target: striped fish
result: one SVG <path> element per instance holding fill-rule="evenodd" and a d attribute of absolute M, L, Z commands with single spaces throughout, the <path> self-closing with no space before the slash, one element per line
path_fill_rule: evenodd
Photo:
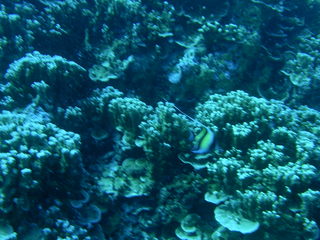
<path fill-rule="evenodd" d="M 211 147 L 214 142 L 214 134 L 209 128 L 205 127 L 203 127 L 201 131 L 195 136 L 193 149 L 192 152 L 196 154 L 203 154 L 209 152 L 209 151 Z"/>
<path fill-rule="evenodd" d="M 199 134 L 196 135 L 194 139 L 194 145 L 192 151 L 193 153 L 198 154 L 203 154 L 209 152 L 211 147 L 214 142 L 214 134 L 210 129 L 200 122 L 191 117 L 178 108 L 177 106 L 173 105 L 174 108 L 191 120 L 196 123 L 202 126 L 202 129 Z M 163 99 L 166 101 L 167 101 L 165 98 Z"/>

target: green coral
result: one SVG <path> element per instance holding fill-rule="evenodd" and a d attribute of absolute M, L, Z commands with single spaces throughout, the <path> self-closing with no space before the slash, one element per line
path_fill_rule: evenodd
<path fill-rule="evenodd" d="M 135 141 L 137 146 L 142 147 L 147 156 L 147 157 L 154 158 L 163 159 L 171 155 L 180 151 L 184 151 L 189 145 L 187 140 L 189 135 L 189 127 L 190 123 L 184 115 L 178 114 L 176 113 L 176 109 L 172 103 L 164 102 L 159 102 L 157 107 L 155 108 L 154 113 L 149 115 L 148 117 L 144 119 L 139 126 L 141 133 L 138 139 Z"/>
<path fill-rule="evenodd" d="M 307 54 L 299 52 L 295 57 L 295 58 L 287 61 L 282 71 L 281 72 L 287 76 L 292 84 L 297 87 L 301 88 L 305 88 L 306 90 L 311 87 L 311 83 L 313 75 L 319 75 L 319 73 L 315 72 L 313 69 L 313 63 L 315 59 L 311 56 Z"/>
<path fill-rule="evenodd" d="M 168 183 L 162 186 L 156 182 L 154 186 L 159 188 L 156 197 L 157 206 L 154 211 L 150 217 L 155 225 L 162 224 L 171 228 L 172 224 L 181 223 L 186 216 L 195 214 L 201 216 L 201 221 L 196 221 L 195 225 L 201 230 L 205 230 L 207 232 L 212 230 L 208 229 L 201 228 L 212 222 L 205 221 L 208 219 L 202 219 L 201 214 L 196 212 L 195 213 L 196 209 L 201 209 L 202 202 L 201 199 L 202 194 L 206 187 L 208 180 L 204 178 L 200 174 L 193 172 L 185 174 L 179 174 L 173 175 L 173 179 Z M 154 168 L 154 172 L 156 175 L 160 169 Z M 204 212 L 208 212 L 208 208 L 203 208 Z M 172 169 L 167 168 L 166 174 Z M 208 217 L 212 220 L 213 216 Z M 178 171 L 175 169 L 175 173 Z"/>
<path fill-rule="evenodd" d="M 117 196 L 123 196 L 127 198 L 143 196 L 149 195 L 154 183 L 152 177 L 153 166 L 150 162 L 145 159 L 140 159 L 128 158 L 123 161 L 120 165 L 112 166 L 110 165 L 109 169 L 105 170 L 102 177 L 98 180 L 99 187 L 101 192 L 105 194 L 111 194 Z"/>
<path fill-rule="evenodd" d="M 121 60 L 116 57 L 116 53 L 115 55 L 112 50 L 105 50 L 104 55 L 99 57 L 105 59 L 102 63 L 98 65 L 94 65 L 93 67 L 89 69 L 89 77 L 94 81 L 108 82 L 109 80 L 116 79 L 122 76 L 124 72 L 130 63 L 130 62 L 134 61 L 132 55 L 125 59 Z"/>
<path fill-rule="evenodd" d="M 122 98 L 116 98 L 110 101 L 108 108 L 111 115 L 113 119 L 116 129 L 117 130 L 124 134 L 122 141 L 125 146 L 130 147 L 134 146 L 134 142 L 139 134 L 139 129 L 138 127 L 141 122 L 148 117 L 148 115 L 153 111 L 152 107 L 146 104 L 138 99 L 134 98 L 129 98 L 126 97 Z"/>
<path fill-rule="evenodd" d="M 241 215 L 238 215 L 228 210 L 229 209 L 222 205 L 217 207 L 216 207 L 214 212 L 215 216 L 215 218 L 221 225 L 225 227 L 231 231 L 241 232 L 243 234 L 248 234 L 254 232 L 259 228 L 259 224 L 258 222 L 254 222 L 242 217 Z"/>
<path fill-rule="evenodd" d="M 205 230 L 203 224 L 199 215 L 195 214 L 189 214 L 182 219 L 180 226 L 175 231 L 177 237 L 182 240 L 195 240 L 210 239 L 208 238 L 208 234 L 203 230 Z"/>
<path fill-rule="evenodd" d="M 11 214 L 9 219 L 17 218 L 22 211 L 26 211 L 37 208 L 41 203 L 41 195 L 42 189 L 55 189 L 57 179 L 63 177 L 67 177 L 71 180 L 64 183 L 68 186 L 79 187 L 80 177 L 77 181 L 73 181 L 69 178 L 79 176 L 81 173 L 82 162 L 80 152 L 80 136 L 72 132 L 68 132 L 58 127 L 50 122 L 47 115 L 39 110 L 29 107 L 29 109 L 21 112 L 13 112 L 3 111 L 0 115 L 0 137 L 1 141 L 0 152 L 1 157 L 0 164 L 1 173 L 0 178 L 1 186 L 0 190 L 1 194 L 0 208 L 3 213 Z"/>
<path fill-rule="evenodd" d="M 312 106 L 316 105 L 318 101 L 315 94 L 320 88 L 320 83 L 319 79 L 320 73 L 320 64 L 319 57 L 320 55 L 316 47 L 319 45 L 319 38 L 317 35 L 307 32 L 305 32 L 298 37 L 298 45 L 295 49 L 295 52 L 289 51 L 285 53 L 286 59 L 284 66 L 281 71 L 285 78 L 288 82 L 288 91 L 291 89 L 290 93 L 292 102 L 306 103 Z"/>
<path fill-rule="evenodd" d="M 55 56 L 43 55 L 36 51 L 35 51 L 16 61 L 10 65 L 5 75 L 6 84 L 2 88 L 2 92 L 3 94 L 11 97 L 13 101 L 12 105 L 19 106 L 27 104 L 33 101 L 37 104 L 47 108 L 47 109 L 51 109 L 53 105 L 59 104 L 61 106 L 70 105 L 72 104 L 71 100 L 67 101 L 66 96 L 78 94 L 83 91 L 82 84 L 84 83 L 86 70 L 76 63 L 59 56 Z"/>
<path fill-rule="evenodd" d="M 236 42 L 245 45 L 251 46 L 255 46 L 259 38 L 258 34 L 256 32 L 252 32 L 244 27 L 245 26 L 238 25 L 231 23 L 223 25 L 217 21 L 211 22 L 207 21 L 198 31 L 202 33 L 204 36 L 204 41 L 208 44 L 218 44 L 222 42 Z"/>
<path fill-rule="evenodd" d="M 110 112 L 108 106 L 113 99 L 119 98 L 123 96 L 123 93 L 116 89 L 110 86 L 104 88 L 100 88 L 93 90 L 90 96 L 82 100 L 79 107 L 69 107 L 65 109 L 61 109 L 62 121 L 64 123 L 68 126 L 68 129 L 76 129 L 77 131 L 81 131 L 84 129 L 88 129 L 91 136 L 95 139 L 99 139 L 99 136 L 103 138 L 102 136 L 107 134 L 106 132 L 111 129 L 112 123 L 112 117 L 110 117 Z"/>
<path fill-rule="evenodd" d="M 123 0 L 35 1 L 5 0 L 0 3 L 0 107 L 12 111 L 0 113 L 0 207 L 2 216 L 0 238 L 51 239 L 204 239 L 315 239 L 318 232 L 320 145 L 319 113 L 304 107 L 297 107 L 300 103 L 319 108 L 319 0 L 300 0 L 203 1 L 183 0 L 170 1 Z M 196 136 L 204 126 L 214 133 L 216 140 L 207 154 L 192 154 L 191 132 Z M 226 93 L 236 89 L 243 89 L 249 93 L 288 101 L 292 109 L 280 102 L 254 98 L 240 91 L 222 95 L 212 93 Z M 171 103 L 155 103 L 165 97 L 191 116 L 184 115 Z M 34 105 L 44 108 L 46 113 Z"/>
<path fill-rule="evenodd" d="M 83 48 L 81 41 L 75 40 L 77 34 L 83 34 L 85 30 L 92 22 L 95 18 L 93 13 L 87 9 L 89 6 L 87 2 L 83 0 L 75 2 L 71 1 L 55 2 L 43 1 L 22 3 L 18 1 L 4 2 L 0 3 L 0 56 L 2 56 L 0 64 L 1 76 L 9 64 L 20 58 L 27 53 L 36 50 L 43 52 L 54 52 L 59 55 L 68 52 L 74 52 L 75 48 L 80 49 L 79 47 Z M 78 28 L 79 23 L 83 28 Z"/>
<path fill-rule="evenodd" d="M 319 130 L 320 116 L 318 112 L 308 108 L 298 109 L 291 109 L 279 102 L 266 100 L 252 97 L 241 91 L 229 93 L 225 96 L 216 94 L 211 96 L 206 102 L 197 106 L 197 119 L 216 131 L 216 141 L 220 148 L 215 149 L 202 157 L 202 168 L 206 168 L 212 186 L 205 198 L 212 202 L 212 192 L 218 192 L 227 196 L 220 201 L 216 201 L 214 196 L 214 202 L 220 203 L 221 208 L 225 206 L 232 212 L 241 216 L 250 221 L 259 223 L 262 228 L 268 229 L 265 235 L 258 229 L 255 234 L 261 234 L 264 239 L 275 238 L 279 235 L 285 236 L 289 238 L 303 236 L 307 239 L 312 239 L 317 232 L 315 218 L 309 211 L 305 210 L 305 204 L 298 200 L 302 193 L 314 190 L 311 183 L 318 175 L 319 165 L 316 160 L 319 156 Z M 182 160 L 198 168 L 200 158 L 186 153 Z M 286 218 L 286 223 L 281 220 Z M 304 229 L 297 232 L 296 229 Z"/>

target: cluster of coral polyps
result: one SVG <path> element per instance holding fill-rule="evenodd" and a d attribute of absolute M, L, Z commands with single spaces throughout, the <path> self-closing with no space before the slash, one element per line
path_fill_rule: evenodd
<path fill-rule="evenodd" d="M 317 234 L 318 228 L 313 210 L 319 208 L 317 197 L 320 193 L 316 183 L 320 165 L 319 160 L 320 152 L 319 129 L 320 116 L 317 111 L 303 107 L 295 110 L 285 106 L 280 102 L 261 99 L 252 97 L 241 91 L 231 92 L 224 96 L 218 94 L 210 96 L 208 100 L 197 106 L 197 119 L 208 126 L 215 130 L 216 147 L 210 152 L 203 156 L 187 154 L 179 155 L 182 161 L 192 165 L 196 169 L 202 168 L 206 169 L 206 177 L 209 181 L 208 190 L 205 196 L 206 200 L 218 205 L 215 209 L 215 219 L 229 230 L 243 233 L 254 232 L 254 236 L 258 236 L 267 239 L 283 234 L 294 237 L 298 235 L 312 240 Z M 296 229 L 301 229 L 298 234 Z M 236 218 L 240 221 L 231 220 Z"/>

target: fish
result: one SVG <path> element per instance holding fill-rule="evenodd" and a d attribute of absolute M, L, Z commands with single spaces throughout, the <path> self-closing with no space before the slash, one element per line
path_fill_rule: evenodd
<path fill-rule="evenodd" d="M 201 131 L 195 136 L 193 149 L 192 152 L 196 154 L 201 154 L 208 153 L 210 150 L 212 145 L 213 145 L 215 137 L 214 133 L 207 127 L 202 127 Z"/>
<path fill-rule="evenodd" d="M 192 153 L 199 154 L 204 154 L 209 152 L 213 144 L 215 139 L 215 135 L 213 131 L 212 131 L 206 126 L 200 122 L 195 119 L 191 117 L 185 113 L 180 109 L 177 106 L 173 105 L 174 108 L 191 120 L 196 123 L 200 125 L 201 125 L 202 129 L 201 130 L 194 138 L 194 145 L 192 149 Z"/>

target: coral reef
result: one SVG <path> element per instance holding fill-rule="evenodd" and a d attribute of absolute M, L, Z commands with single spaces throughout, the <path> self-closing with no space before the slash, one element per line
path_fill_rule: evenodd
<path fill-rule="evenodd" d="M 252 0 L 248 1 L 188 0 L 149 1 L 143 0 L 69 0 L 61 1 L 39 0 L 2 0 L 0 6 L 0 239 L 81 239 L 144 240 L 209 239 L 317 240 L 320 235 L 319 199 L 320 193 L 319 168 L 320 149 L 319 46 L 320 2 L 316 0 Z"/>
<path fill-rule="evenodd" d="M 305 208 L 301 196 L 306 192 L 314 191 L 319 192 L 317 187 L 313 185 L 318 175 L 319 164 L 316 160 L 320 155 L 319 126 L 320 116 L 318 112 L 307 108 L 293 110 L 287 107 L 280 102 L 272 101 L 251 97 L 242 91 L 231 92 L 224 96 L 218 95 L 213 95 L 205 102 L 197 106 L 197 119 L 216 130 L 216 139 L 218 147 L 201 159 L 202 165 L 207 171 L 207 176 L 210 180 L 208 192 L 205 196 L 206 200 L 218 205 L 215 211 L 215 217 L 218 222 L 230 230 L 245 233 L 253 232 L 264 239 L 276 239 L 280 236 L 288 238 L 296 238 L 303 237 L 307 239 L 312 239 L 317 235 L 318 231 L 316 220 Z M 187 153 L 179 158 L 199 169 L 199 160 Z M 231 221 L 227 221 L 227 218 L 233 219 L 238 218 L 244 219 L 243 226 L 240 220 L 236 225 Z M 221 214 L 229 215 L 222 219 Z M 296 229 L 301 229 L 298 233 Z"/>
<path fill-rule="evenodd" d="M 188 142 L 189 130 L 189 124 L 186 117 L 180 114 L 177 114 L 173 104 L 168 102 L 164 103 L 163 102 L 159 102 L 158 106 L 155 108 L 154 113 L 150 115 L 144 119 L 139 126 L 141 133 L 135 142 L 137 146 L 142 147 L 146 155 L 151 158 L 157 157 L 158 161 L 163 160 L 167 158 L 171 155 L 180 151 L 184 151 L 189 146 Z"/>
<path fill-rule="evenodd" d="M 116 98 L 111 100 L 108 107 L 114 122 L 116 130 L 117 130 L 123 133 L 123 140 L 122 138 L 123 145 L 129 147 L 135 144 L 135 140 L 139 135 L 139 130 L 137 126 L 145 119 L 150 115 L 152 111 L 152 107 L 147 105 L 143 102 L 137 99 L 133 98 Z"/>
<path fill-rule="evenodd" d="M 84 77 L 86 70 L 75 62 L 69 61 L 59 56 L 53 56 L 43 55 L 35 51 L 16 61 L 10 65 L 4 77 L 6 84 L 2 86 L 2 94 L 12 99 L 12 107 L 19 107 L 32 102 L 32 101 L 50 111 L 55 106 L 67 106 L 72 104 L 72 100 L 66 96 L 73 96 L 79 94 L 85 90 L 82 87 L 85 81 Z M 6 101 L 6 107 L 8 107 L 8 101 Z"/>
<path fill-rule="evenodd" d="M 1 145 L 0 149 L 1 159 L 1 204 L 0 209 L 8 221 L 15 224 L 23 220 L 22 216 L 25 216 L 25 220 L 34 221 L 32 215 L 28 215 L 29 211 L 40 214 L 42 208 L 46 208 L 46 198 L 49 196 L 56 199 L 68 197 L 72 192 L 71 188 L 75 189 L 79 188 L 83 174 L 82 163 L 80 151 L 80 137 L 79 135 L 59 128 L 51 122 L 48 114 L 39 109 L 34 108 L 31 106 L 25 110 L 20 112 L 15 112 L 3 111 L 0 116 L 1 132 Z M 61 183 L 62 178 L 66 179 L 62 187 Z"/>
<path fill-rule="evenodd" d="M 152 169 L 153 167 L 151 163 L 145 159 L 134 159 L 130 158 L 124 160 L 121 164 L 121 166 L 113 166 L 104 172 L 103 176 L 99 181 L 100 191 L 103 193 L 116 196 L 118 195 L 123 196 L 127 198 L 150 195 L 149 194 L 153 184 L 152 173 Z"/>

